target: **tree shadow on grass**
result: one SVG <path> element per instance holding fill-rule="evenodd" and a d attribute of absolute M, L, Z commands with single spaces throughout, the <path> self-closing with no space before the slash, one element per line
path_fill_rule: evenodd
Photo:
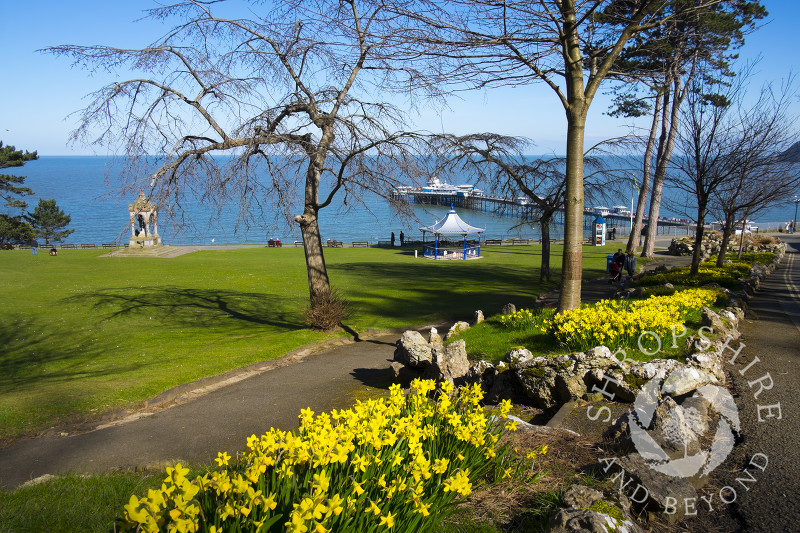
<path fill-rule="evenodd" d="M 510 267 L 493 264 L 479 265 L 475 260 L 457 264 L 435 265 L 422 261 L 418 263 L 347 263 L 328 266 L 336 283 L 347 285 L 347 293 L 351 300 L 355 311 L 369 315 L 400 319 L 414 319 L 427 316 L 437 315 L 456 318 L 472 316 L 475 310 L 482 309 L 487 316 L 499 312 L 503 305 L 511 302 L 518 306 L 530 306 L 537 295 L 552 288 L 554 284 L 544 284 L 538 280 L 538 269 L 524 266 Z"/>
<path fill-rule="evenodd" d="M 202 289 L 171 286 L 156 286 L 154 287 L 116 288 L 90 292 L 64 299 L 68 303 L 88 303 L 98 311 L 105 314 L 105 320 L 127 317 L 147 319 L 155 315 L 160 326 L 215 328 L 222 325 L 227 329 L 251 327 L 255 325 L 268 326 L 288 330 L 297 330 L 306 328 L 299 310 L 300 298 L 287 298 L 261 293 L 252 293 L 214 289 Z"/>
<path fill-rule="evenodd" d="M 4 347 L 0 353 L 0 395 L 12 392 L 20 392 L 27 388 L 38 387 L 48 384 L 74 381 L 120 373 L 134 372 L 144 364 L 139 362 L 115 360 L 113 369 L 106 367 L 91 368 L 85 363 L 97 358 L 109 348 L 105 345 L 101 346 L 94 342 L 91 334 L 80 335 L 71 331 L 68 340 L 64 334 L 51 329 L 45 324 L 14 316 L 0 324 L 0 346 Z"/>

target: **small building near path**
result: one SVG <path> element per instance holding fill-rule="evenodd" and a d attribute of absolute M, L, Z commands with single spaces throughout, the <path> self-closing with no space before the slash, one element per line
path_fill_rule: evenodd
<path fill-rule="evenodd" d="M 451 204 L 451 209 L 443 220 L 436 222 L 433 226 L 419 228 L 423 234 L 423 257 L 434 259 L 458 259 L 462 260 L 477 259 L 481 257 L 481 235 L 486 228 L 478 228 L 467 223 L 458 216 Z M 462 242 L 445 241 L 444 236 L 460 236 Z M 435 240 L 431 243 L 425 242 L 425 233 L 432 233 Z M 477 241 L 468 239 L 468 235 L 477 235 Z"/>

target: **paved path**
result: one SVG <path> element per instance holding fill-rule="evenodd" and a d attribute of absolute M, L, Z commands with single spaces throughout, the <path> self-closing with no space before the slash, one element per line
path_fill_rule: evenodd
<path fill-rule="evenodd" d="M 45 474 L 90 473 L 154 466 L 176 461 L 208 463 L 222 450 L 232 454 L 244 448 L 247 436 L 263 433 L 272 427 L 288 430 L 297 426 L 297 417 L 301 409 L 308 407 L 318 411 L 349 407 L 355 399 L 387 388 L 391 380 L 389 365 L 399 333 L 395 333 L 333 348 L 322 353 L 272 362 L 250 368 L 247 375 L 233 375 L 219 384 L 200 383 L 200 390 L 187 391 L 177 399 L 181 404 L 167 408 L 145 410 L 142 417 L 81 434 L 64 437 L 47 437 L 25 440 L 0 451 L 0 486 L 11 488 Z"/>
<path fill-rule="evenodd" d="M 734 363 L 729 365 L 744 438 L 724 464 L 740 470 L 737 476 L 722 475 L 715 481 L 721 487 L 730 485 L 736 488 L 735 501 L 725 509 L 728 513 L 716 523 L 726 530 L 739 530 L 773 532 L 800 530 L 800 405 L 798 393 L 800 389 L 800 235 L 780 237 L 788 244 L 787 253 L 779 268 L 769 277 L 752 300 L 740 340 L 744 347 Z M 735 480 L 753 457 L 763 463 L 763 455 L 769 459 L 765 470 L 750 466 L 749 470 L 757 480 L 754 484 L 748 481 L 749 491 Z M 734 494 L 726 490 L 726 499 L 731 500 Z M 713 499 L 718 505 L 720 501 L 718 492 Z M 777 410 L 776 404 L 780 404 L 780 419 Z M 733 343 L 735 349 L 741 344 Z"/>

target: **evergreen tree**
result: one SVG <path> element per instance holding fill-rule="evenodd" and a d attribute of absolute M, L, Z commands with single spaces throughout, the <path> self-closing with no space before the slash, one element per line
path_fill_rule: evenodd
<path fill-rule="evenodd" d="M 12 249 L 14 244 L 20 244 L 29 242 L 35 239 L 34 228 L 19 215 L 15 216 L 3 212 L 0 216 L 0 249 Z M 12 175 L 0 174 L 0 195 L 6 208 L 23 210 L 29 205 L 19 198 L 33 194 L 32 189 L 22 186 L 26 177 Z M 14 146 L 4 146 L 0 140 L 0 169 L 19 167 L 32 160 L 38 159 L 38 153 L 16 150 Z"/>
<path fill-rule="evenodd" d="M 13 249 L 13 245 L 27 243 L 34 240 L 36 236 L 33 227 L 19 217 L 13 217 L 6 214 L 0 214 L 0 249 Z"/>
<path fill-rule="evenodd" d="M 34 192 L 29 188 L 21 186 L 25 181 L 25 176 L 17 176 L 0 174 L 0 196 L 5 202 L 6 207 L 23 209 L 27 208 L 27 203 L 17 198 L 17 197 L 30 195 Z M 38 159 L 37 153 L 25 151 L 16 150 L 14 146 L 5 146 L 0 140 L 0 169 L 24 166 L 26 162 L 33 160 Z"/>
<path fill-rule="evenodd" d="M 61 241 L 75 231 L 63 229 L 71 222 L 71 217 L 58 207 L 55 199 L 46 200 L 40 198 L 38 204 L 33 212 L 29 212 L 25 218 L 30 223 L 38 237 L 43 237 L 48 245 L 53 241 Z"/>

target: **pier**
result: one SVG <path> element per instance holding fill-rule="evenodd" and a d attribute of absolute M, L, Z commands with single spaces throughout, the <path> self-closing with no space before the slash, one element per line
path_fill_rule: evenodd
<path fill-rule="evenodd" d="M 422 188 L 398 187 L 393 190 L 391 196 L 392 200 L 418 204 L 450 206 L 513 217 L 533 222 L 538 220 L 538 206 L 526 198 L 510 198 L 487 195 L 475 187 L 462 185 L 457 187 L 442 183 L 437 180 Z M 623 206 L 615 206 L 614 208 L 598 207 L 584 208 L 584 229 L 591 229 L 594 220 L 600 213 L 606 220 L 609 228 L 615 228 L 620 235 L 629 234 L 631 230 L 631 213 Z M 694 225 L 692 221 L 667 217 L 658 217 L 658 235 L 688 234 Z M 563 208 L 554 217 L 554 223 L 563 225 Z M 644 225 L 648 225 L 648 218 L 645 214 Z"/>

